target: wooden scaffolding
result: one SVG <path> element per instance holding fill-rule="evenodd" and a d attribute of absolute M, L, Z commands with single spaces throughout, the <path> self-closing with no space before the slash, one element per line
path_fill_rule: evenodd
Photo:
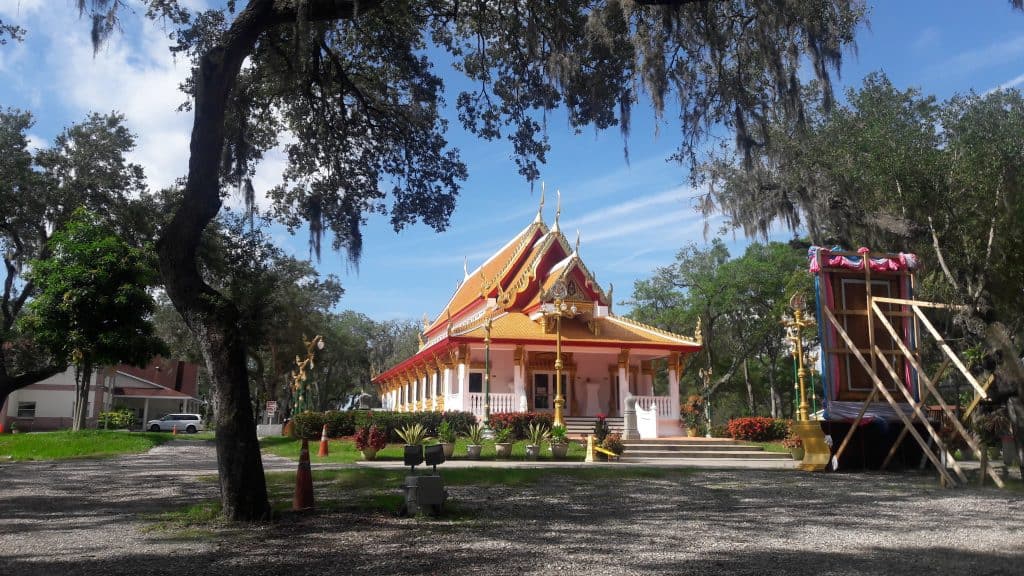
<path fill-rule="evenodd" d="M 908 434 L 913 437 L 946 486 L 957 486 L 968 481 L 962 468 L 947 446 L 958 437 L 980 460 L 982 448 L 963 423 L 980 400 L 986 398 L 991 376 L 982 384 L 974 377 L 924 312 L 925 308 L 956 311 L 955 306 L 913 299 L 915 256 L 908 254 L 877 254 L 864 249 L 852 252 L 814 247 L 810 255 L 815 280 L 819 334 L 823 350 L 823 379 L 826 402 L 825 418 L 831 418 L 829 407 L 860 405 L 849 429 L 832 458 L 835 468 L 865 415 L 877 410 L 882 398 L 903 427 L 881 466 L 887 468 Z M 943 397 L 936 385 L 945 375 L 950 365 L 954 366 L 975 391 L 975 400 L 961 418 Z M 921 364 L 921 328 L 942 353 L 943 362 L 930 377 Z M 937 405 L 948 428 L 940 432 L 926 414 L 929 405 Z M 996 485 L 1003 487 L 1002 479 L 990 466 L 986 471 Z"/>

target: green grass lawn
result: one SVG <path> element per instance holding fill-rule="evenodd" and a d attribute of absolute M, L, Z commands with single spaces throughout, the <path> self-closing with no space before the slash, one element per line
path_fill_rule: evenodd
<path fill-rule="evenodd" d="M 322 458 L 318 457 L 319 441 L 309 442 L 310 456 L 312 462 L 340 463 L 351 463 L 363 460 L 361 453 L 356 449 L 353 441 L 346 439 L 330 440 L 328 457 Z M 298 460 L 301 449 L 301 441 L 285 437 L 268 437 L 261 440 L 264 451 L 275 455 Z M 403 460 L 403 444 L 389 444 L 375 455 L 377 460 Z M 578 443 L 572 442 L 565 461 L 583 461 L 585 457 L 585 447 Z M 453 460 L 466 460 L 466 439 L 460 439 L 456 444 Z M 481 455 L 482 460 L 497 460 L 493 442 L 486 442 Z M 512 459 L 525 460 L 525 441 L 514 443 Z M 553 459 L 546 445 L 539 459 L 549 461 Z"/>
<path fill-rule="evenodd" d="M 120 431 L 87 430 L 78 432 L 64 431 L 0 435 L 0 459 L 8 459 L 17 461 L 32 460 L 54 460 L 78 458 L 97 458 L 129 453 L 142 453 L 173 438 L 169 433 L 144 433 Z"/>
<path fill-rule="evenodd" d="M 762 447 L 765 452 L 790 453 L 790 449 L 782 445 L 781 442 L 754 442 L 743 442 L 746 444 Z"/>

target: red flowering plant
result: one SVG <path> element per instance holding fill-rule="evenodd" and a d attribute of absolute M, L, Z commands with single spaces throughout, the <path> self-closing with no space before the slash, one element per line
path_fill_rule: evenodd
<path fill-rule="evenodd" d="M 795 448 L 802 448 L 802 440 L 800 436 L 795 435 L 791 435 L 782 440 L 782 445 L 786 448 L 792 449 Z"/>
<path fill-rule="evenodd" d="M 602 413 L 596 414 L 596 420 L 594 428 L 594 434 L 598 443 L 599 444 L 603 443 L 610 433 L 610 429 L 606 420 L 607 416 Z"/>
<path fill-rule="evenodd" d="M 758 442 L 770 441 L 784 438 L 787 434 L 788 428 L 783 421 L 765 417 L 744 417 L 730 420 L 728 424 L 729 435 L 734 439 Z"/>
<path fill-rule="evenodd" d="M 379 429 L 375 424 L 368 427 L 361 427 L 357 429 L 354 437 L 357 450 L 364 451 L 368 448 L 378 451 L 385 447 L 387 438 L 385 433 Z"/>

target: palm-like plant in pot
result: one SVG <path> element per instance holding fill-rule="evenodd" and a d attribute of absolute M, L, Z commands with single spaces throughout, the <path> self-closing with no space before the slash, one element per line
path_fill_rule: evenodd
<path fill-rule="evenodd" d="M 397 435 L 408 445 L 416 446 L 423 445 L 428 438 L 425 428 L 421 424 L 417 423 L 415 424 L 411 424 L 396 431 Z"/>
<path fill-rule="evenodd" d="M 457 431 L 453 425 L 445 419 L 438 426 L 437 432 L 438 438 L 442 446 L 445 458 L 448 459 L 452 457 L 457 437 Z"/>
<path fill-rule="evenodd" d="M 548 440 L 550 432 L 549 428 L 545 425 L 534 422 L 529 425 L 527 436 L 528 443 L 526 447 L 526 455 L 528 459 L 535 460 L 538 458 L 543 443 Z"/>
<path fill-rule="evenodd" d="M 566 426 L 556 425 L 551 428 L 549 434 L 549 438 L 552 456 L 557 459 L 565 458 L 567 454 L 569 443 Z"/>
<path fill-rule="evenodd" d="M 495 436 L 495 442 L 496 456 L 500 458 L 507 458 L 511 457 L 513 442 L 512 434 L 513 430 L 509 427 L 503 427 L 501 428 L 495 428 L 494 432 Z"/>
<path fill-rule="evenodd" d="M 483 444 L 484 426 L 482 423 L 477 423 L 470 428 L 466 436 L 468 441 L 467 450 L 467 457 L 471 459 L 479 459 Z"/>

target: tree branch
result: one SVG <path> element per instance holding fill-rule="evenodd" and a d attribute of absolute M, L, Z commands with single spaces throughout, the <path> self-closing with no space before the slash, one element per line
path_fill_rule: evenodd
<path fill-rule="evenodd" d="M 931 233 L 933 246 L 936 252 L 937 258 L 946 278 L 953 288 L 958 291 L 961 291 L 960 286 L 951 272 L 945 260 L 934 225 L 933 218 L 928 215 L 928 221 L 929 229 Z"/>

